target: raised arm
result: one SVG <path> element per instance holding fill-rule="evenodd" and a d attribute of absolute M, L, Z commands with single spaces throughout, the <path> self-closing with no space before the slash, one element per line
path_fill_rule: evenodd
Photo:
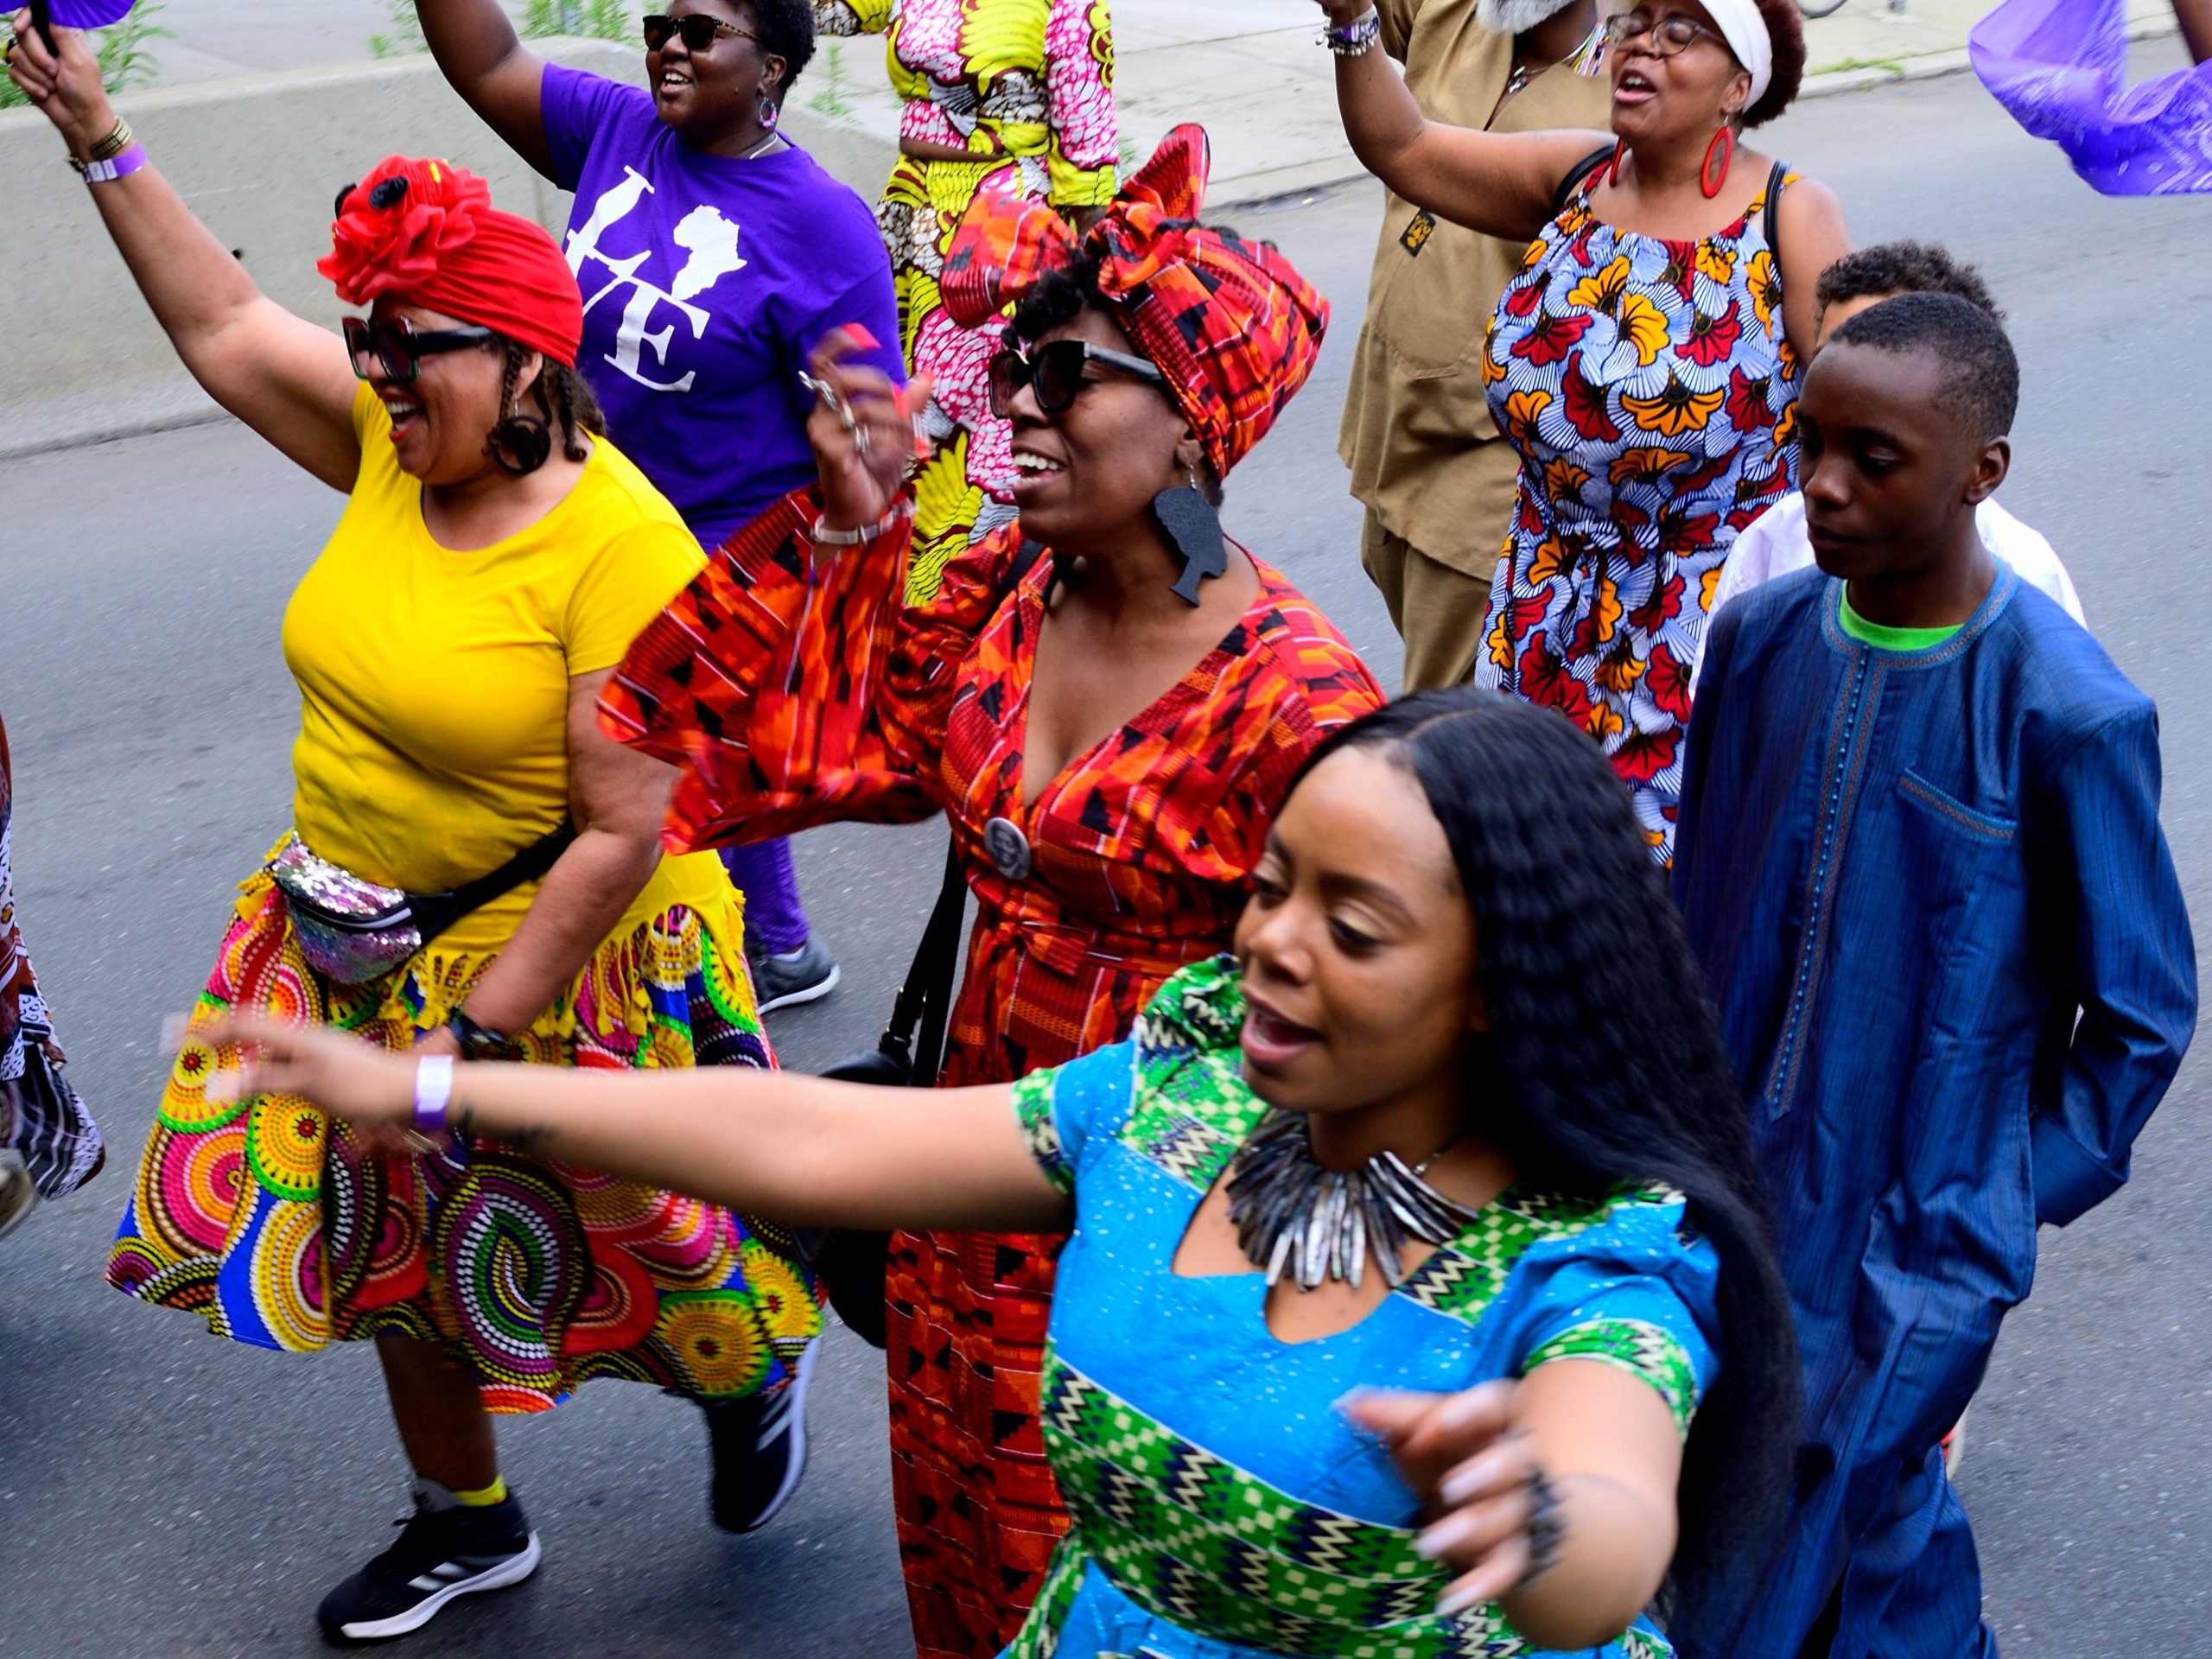
<path fill-rule="evenodd" d="M 123 177 L 90 186 L 90 194 L 131 275 L 186 367 L 213 398 L 290 458 L 334 488 L 350 490 L 359 470 L 359 448 L 351 415 L 357 386 L 342 342 L 334 334 L 286 311 L 264 296 L 239 262 L 199 222 L 156 168 L 149 166 Z M 49 52 L 23 10 L 15 16 L 16 44 L 8 65 L 10 78 L 52 121 L 75 156 L 83 160 L 117 125 L 89 40 L 78 30 L 54 29 L 59 55 Z"/>
<path fill-rule="evenodd" d="M 1611 140 L 1603 132 L 1563 130 L 1504 136 L 1429 121 L 1380 50 L 1336 59 L 1339 109 L 1349 142 L 1362 164 L 1402 197 L 1446 219 L 1484 234 L 1522 242 L 1535 238 L 1553 216 L 1557 188 L 1577 162 Z M 1368 10 L 1367 0 L 1319 0 L 1332 26 L 1348 25 Z"/>
<path fill-rule="evenodd" d="M 519 1065 L 456 1065 L 446 1116 L 455 1133 L 505 1141 L 527 1155 L 580 1165 L 803 1227 L 1065 1231 L 1072 1220 L 1070 1205 L 1043 1173 L 1020 1136 L 1007 1084 L 933 1091 L 925 1102 L 897 1090 L 734 1066 L 632 1073 Z M 217 1080 L 239 1095 L 296 1094 L 354 1122 L 405 1128 L 411 1121 L 418 1062 L 335 1032 L 241 1014 L 194 1034 L 201 1041 L 249 1046 L 252 1056 L 241 1071 Z"/>
<path fill-rule="evenodd" d="M 416 14 L 426 41 L 447 80 L 480 118 L 542 175 L 553 178 L 553 161 L 542 117 L 541 99 L 544 60 L 524 48 L 504 9 L 494 0 L 416 0 Z"/>

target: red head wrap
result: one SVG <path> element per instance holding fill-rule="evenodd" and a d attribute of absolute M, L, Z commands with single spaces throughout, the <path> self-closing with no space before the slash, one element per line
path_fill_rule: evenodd
<path fill-rule="evenodd" d="M 530 219 L 492 208 L 488 187 L 481 178 L 444 161 L 388 157 L 341 198 L 331 253 L 317 264 L 347 303 L 365 305 L 386 293 L 459 320 L 496 330 L 563 365 L 574 367 L 582 339 L 582 305 L 573 275 L 555 239 Z"/>
<path fill-rule="evenodd" d="M 986 188 L 973 203 L 955 235 L 941 277 L 941 290 L 953 320 L 972 329 L 1023 298 L 1047 275 L 1085 256 L 1099 264 L 1098 286 L 1137 347 L 1166 375 L 1168 390 L 1203 442 L 1217 475 L 1224 476 L 1255 445 L 1313 370 L 1328 319 L 1328 303 L 1274 248 L 1198 224 L 1210 162 L 1205 130 L 1186 124 L 1176 128 L 1087 232 L 1079 237 L 1051 206 Z"/>

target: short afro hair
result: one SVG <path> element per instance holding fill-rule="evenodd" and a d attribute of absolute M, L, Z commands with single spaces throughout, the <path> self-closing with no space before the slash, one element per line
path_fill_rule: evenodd
<path fill-rule="evenodd" d="M 811 0 L 730 0 L 733 8 L 750 15 L 763 54 L 783 58 L 787 67 L 777 89 L 778 99 L 784 98 L 815 53 L 817 32 Z"/>
<path fill-rule="evenodd" d="M 1009 348 L 1034 344 L 1051 332 L 1071 321 L 1084 309 L 1096 309 L 1112 316 L 1114 308 L 1099 286 L 1101 267 L 1094 257 L 1080 252 L 1064 266 L 1048 270 L 1014 309 L 1005 337 Z"/>
<path fill-rule="evenodd" d="M 1827 268 L 1817 280 L 1817 301 L 1821 308 L 1870 297 L 1885 298 L 1920 293 L 1948 294 L 1967 302 L 2002 324 L 2005 316 L 1977 268 L 1957 260 L 1942 246 L 1910 239 L 1876 245 L 1849 253 Z"/>
<path fill-rule="evenodd" d="M 1772 52 L 1771 76 L 1766 91 L 1741 114 L 1741 124 L 1747 130 L 1768 124 L 1783 113 L 1799 94 L 1807 60 L 1807 50 L 1796 0 L 1755 0 L 1770 38 Z"/>
<path fill-rule="evenodd" d="M 1937 359 L 1945 371 L 1937 404 L 1968 424 L 1977 439 L 1985 442 L 2008 436 L 2017 412 L 2021 373 L 2016 353 L 2003 327 L 1988 312 L 1953 294 L 1915 293 L 1885 301 L 1847 321 L 1829 342 L 1904 355 L 1925 355 Z"/>

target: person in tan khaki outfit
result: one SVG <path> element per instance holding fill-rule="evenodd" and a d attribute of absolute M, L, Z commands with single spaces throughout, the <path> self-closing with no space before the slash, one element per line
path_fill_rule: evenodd
<path fill-rule="evenodd" d="M 1366 506 L 1362 563 L 1384 599 L 1403 641 L 1405 691 L 1460 683 L 1471 676 L 1516 494 L 1519 457 L 1493 424 L 1485 401 L 1480 346 L 1498 299 L 1525 252 L 1525 245 L 1479 235 L 1439 219 L 1389 194 L 1339 439 L 1339 454 L 1352 470 L 1352 494 Z M 1378 0 L 1384 49 L 1405 66 L 1407 84 L 1429 119 L 1504 132 L 1607 127 L 1610 119 L 1610 79 L 1578 73 L 1571 60 L 1596 29 L 1596 0 Z"/>

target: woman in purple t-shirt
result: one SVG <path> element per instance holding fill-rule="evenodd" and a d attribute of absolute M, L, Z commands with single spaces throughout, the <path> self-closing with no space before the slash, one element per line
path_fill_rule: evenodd
<path fill-rule="evenodd" d="M 869 207 L 778 130 L 782 103 L 815 48 L 810 0 L 683 0 L 645 21 L 647 90 L 544 62 L 523 48 L 498 0 L 417 0 L 421 27 L 443 73 L 476 112 L 540 174 L 576 196 L 564 245 L 584 299 L 584 336 L 578 363 L 622 448 L 711 550 L 817 473 L 804 426 L 811 405 L 798 374 L 822 335 L 858 322 L 882 342 L 876 365 L 899 378 L 897 308 L 887 257 Z M 795 1488 L 804 1455 L 804 1366 L 782 1393 L 708 1407 L 715 1455 L 715 1516 L 740 1532 L 764 1524 Z M 733 877 L 746 893 L 748 954 L 762 1012 L 828 994 L 838 969 L 808 930 L 784 840 L 728 855 Z"/>

